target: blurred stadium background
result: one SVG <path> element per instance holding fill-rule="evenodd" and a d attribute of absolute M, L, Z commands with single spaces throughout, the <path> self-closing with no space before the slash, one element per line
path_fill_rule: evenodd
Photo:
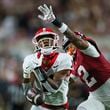
<path fill-rule="evenodd" d="M 66 23 L 74 30 L 79 31 L 93 37 L 97 42 L 100 48 L 109 61 L 110 59 L 110 6 L 110 1 L 108 0 L 0 0 L 0 110 L 29 110 L 30 106 L 31 105 L 27 102 L 26 102 L 21 89 L 22 69 L 22 62 L 24 57 L 29 54 L 33 52 L 33 46 L 31 42 L 31 40 L 34 35 L 36 30 L 41 27 L 46 26 L 50 26 L 57 32 L 62 36 L 58 31 L 56 28 L 51 25 L 45 24 L 36 17 L 39 13 L 37 9 L 38 6 L 44 3 L 50 4 L 52 5 L 57 16 Z M 75 109 L 79 103 L 80 103 L 87 98 L 88 94 L 87 88 L 79 81 L 78 82 L 74 84 L 71 79 L 70 86 L 70 90 L 68 95 L 70 104 L 70 110 L 75 110 Z"/>

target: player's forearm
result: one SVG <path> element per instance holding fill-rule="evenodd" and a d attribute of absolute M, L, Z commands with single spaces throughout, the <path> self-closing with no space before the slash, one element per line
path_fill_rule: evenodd
<path fill-rule="evenodd" d="M 82 50 L 87 48 L 88 47 L 88 43 L 84 40 L 76 36 L 76 35 L 66 24 L 61 22 L 57 19 L 55 19 L 52 23 L 57 27 L 59 28 L 59 31 L 65 35 L 77 48 L 82 49 Z"/>
<path fill-rule="evenodd" d="M 63 33 L 74 45 L 78 48 L 82 50 L 88 48 L 88 43 L 84 40 L 76 36 L 75 33 L 71 30 L 69 29 L 71 28 L 67 28 L 67 30 Z"/>
<path fill-rule="evenodd" d="M 27 91 L 31 88 L 31 84 L 30 80 L 25 78 L 25 80 L 24 78 L 22 84 L 24 95 L 26 95 Z"/>
<path fill-rule="evenodd" d="M 24 94 L 26 98 L 30 103 L 38 106 L 39 105 L 43 104 L 45 97 L 44 93 L 36 88 L 33 88 L 31 83 L 29 79 L 24 79 L 23 84 L 22 82 Z"/>
<path fill-rule="evenodd" d="M 50 92 L 52 89 L 52 92 L 57 92 L 60 88 L 62 84 L 62 83 L 67 76 L 70 72 L 70 70 L 62 70 L 54 74 L 53 78 L 48 77 L 46 83 L 48 82 L 50 86 Z M 47 85 L 48 85 L 48 84 L 47 83 Z"/>
<path fill-rule="evenodd" d="M 61 80 L 57 81 L 57 82 L 50 78 L 47 79 L 47 80 L 49 84 L 50 84 L 53 89 L 57 90 L 60 86 L 62 81 Z"/>
<path fill-rule="evenodd" d="M 50 92 L 58 89 L 59 87 L 59 86 L 54 80 L 50 78 L 47 74 L 41 67 L 38 67 L 34 69 L 36 71 L 34 71 L 37 75 L 37 76 L 42 83 L 44 85 L 48 85 L 48 87 L 47 91 L 51 91 Z M 39 74 L 38 75 L 38 73 L 39 73 Z"/>
<path fill-rule="evenodd" d="M 46 81 L 42 83 L 48 92 L 52 92 L 56 93 L 59 89 L 62 84 L 62 81 L 58 83 L 59 82 L 56 83 L 53 79 L 49 78 L 48 77 L 47 81 Z"/>

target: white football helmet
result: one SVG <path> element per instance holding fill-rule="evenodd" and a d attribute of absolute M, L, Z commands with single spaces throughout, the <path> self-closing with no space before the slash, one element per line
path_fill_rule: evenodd
<path fill-rule="evenodd" d="M 59 38 L 58 34 L 54 33 L 52 29 L 48 28 L 42 28 L 38 30 L 35 35 L 33 39 L 32 38 L 32 42 L 36 48 L 36 49 L 42 51 L 40 52 L 46 55 L 48 55 L 57 49 L 58 45 L 58 42 Z"/>

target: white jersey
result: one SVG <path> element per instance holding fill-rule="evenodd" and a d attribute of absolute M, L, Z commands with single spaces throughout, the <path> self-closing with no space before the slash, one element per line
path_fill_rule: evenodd
<path fill-rule="evenodd" d="M 55 92 L 48 92 L 46 93 L 45 102 L 46 104 L 55 105 L 61 105 L 66 103 L 67 101 L 68 85 L 70 76 L 67 76 L 66 79 L 63 80 L 61 85 L 57 91 Z M 55 61 L 51 67 L 47 72 L 47 74 L 53 75 L 58 72 L 62 70 L 66 70 L 67 69 L 71 70 L 72 64 L 71 58 L 70 55 L 69 55 L 65 53 L 59 53 Z M 43 55 L 40 56 L 40 58 L 37 57 L 38 53 L 33 53 L 35 54 L 32 54 L 28 56 L 24 59 L 23 68 L 23 70 L 25 78 L 27 78 L 25 77 L 29 78 L 31 73 L 33 69 L 39 66 L 41 66 L 43 57 Z M 49 84 L 45 85 L 46 88 L 46 85 L 48 90 L 48 85 Z"/>

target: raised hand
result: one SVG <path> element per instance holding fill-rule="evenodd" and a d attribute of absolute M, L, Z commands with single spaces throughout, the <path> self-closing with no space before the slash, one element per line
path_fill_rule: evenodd
<path fill-rule="evenodd" d="M 39 18 L 44 21 L 48 23 L 49 23 L 53 22 L 56 18 L 53 12 L 51 4 L 49 7 L 45 4 L 40 6 L 39 5 L 38 10 L 44 15 L 38 15 L 38 19 Z"/>

